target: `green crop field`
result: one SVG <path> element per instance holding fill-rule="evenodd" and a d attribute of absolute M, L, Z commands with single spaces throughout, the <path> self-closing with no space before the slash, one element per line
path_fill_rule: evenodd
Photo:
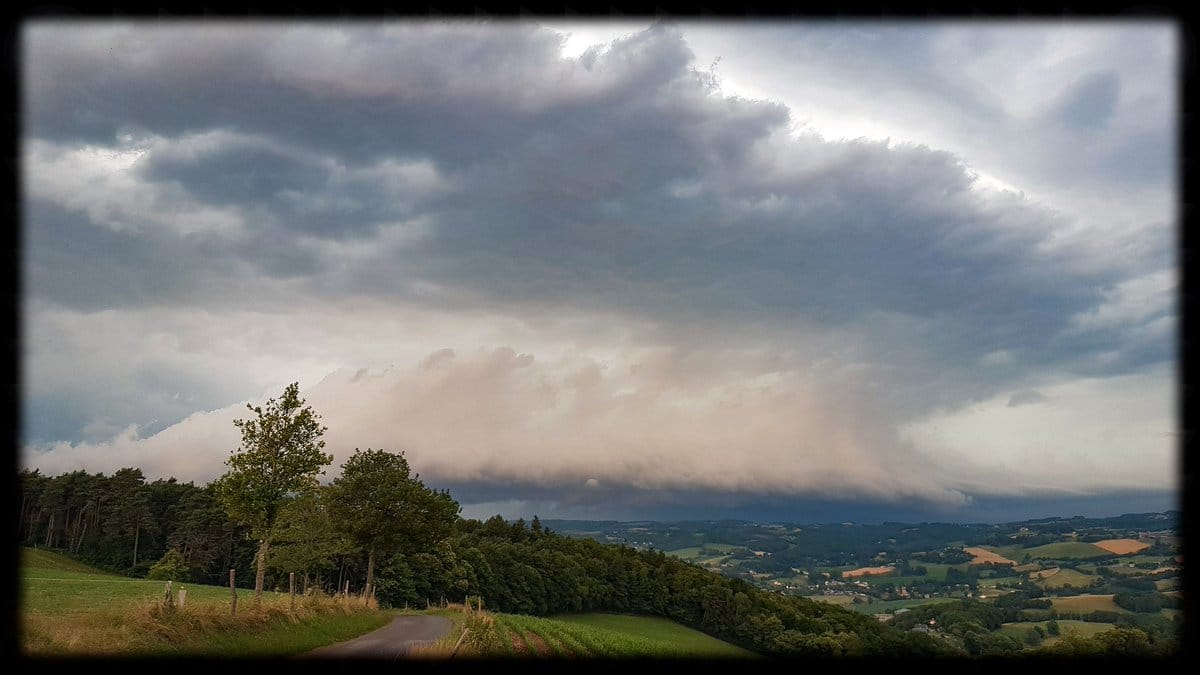
<path fill-rule="evenodd" d="M 255 609 L 251 589 L 239 589 L 238 619 L 229 617 L 230 591 L 225 587 L 173 583 L 173 589 L 187 588 L 185 608 L 166 619 L 152 612 L 154 601 L 163 596 L 166 582 L 127 578 L 97 570 L 52 552 L 22 548 L 20 574 L 21 650 L 32 655 L 171 655 L 274 656 L 295 654 L 362 634 L 387 623 L 390 615 L 331 600 L 299 599 L 295 623 L 288 618 L 289 599 L 285 594 L 265 593 L 261 608 Z"/>
<path fill-rule="evenodd" d="M 927 568 L 927 576 L 932 579 L 939 581 L 944 581 L 948 570 L 953 568 L 965 573 L 968 567 L 968 563 L 952 564 L 930 563 L 917 562 L 913 565 L 920 566 Z"/>
<path fill-rule="evenodd" d="M 1112 553 L 1091 544 L 1082 542 L 1057 542 L 1027 549 L 1023 552 L 1029 555 L 1031 559 L 1083 559 L 1113 557 Z"/>
<path fill-rule="evenodd" d="M 1006 546 L 980 546 L 978 547 L 993 552 L 1000 556 L 1020 563 L 1024 554 L 1027 553 L 1025 549 L 1019 545 L 1010 545 Z"/>
<path fill-rule="evenodd" d="M 948 598 L 942 597 L 935 597 L 926 599 L 921 598 L 917 599 L 907 599 L 883 601 L 876 600 L 870 603 L 854 604 L 846 605 L 845 607 L 860 613 L 867 614 L 876 614 L 891 613 L 898 609 L 916 607 L 921 605 L 939 602 L 946 602 Z"/>
<path fill-rule="evenodd" d="M 1073 630 L 1083 637 L 1089 637 L 1098 633 L 1115 628 L 1114 624 L 1108 623 L 1097 623 L 1074 620 L 1061 619 L 1057 620 L 1060 630 L 1060 635 Z M 1038 622 L 1017 622 L 1003 624 L 999 631 L 1016 639 L 1023 642 L 1027 630 L 1035 626 L 1041 626 L 1045 632 L 1048 621 L 1040 621 Z M 1051 645 L 1058 641 L 1059 637 L 1051 636 L 1047 634 L 1042 644 Z"/>
<path fill-rule="evenodd" d="M 1069 585 L 1074 588 L 1085 588 L 1089 586 L 1099 578 L 1098 576 L 1086 574 L 1069 568 L 1061 568 L 1058 572 L 1051 576 L 1040 581 L 1040 585 L 1044 588 L 1049 589 L 1063 588 L 1064 586 Z"/>
<path fill-rule="evenodd" d="M 516 655 L 598 657 L 689 657 L 708 658 L 727 657 L 741 658 L 757 656 L 751 652 L 663 618 L 604 614 L 563 615 L 550 619 L 520 615 L 496 614 L 497 627 L 508 640 L 497 650 L 501 654 Z"/>
<path fill-rule="evenodd" d="M 1073 612 L 1079 612 L 1086 613 L 1096 611 L 1108 611 L 1122 613 L 1128 613 L 1128 611 L 1113 603 L 1112 594 L 1106 595 L 1084 595 L 1052 598 L 1052 608 L 1058 610 L 1060 614 L 1069 614 Z"/>

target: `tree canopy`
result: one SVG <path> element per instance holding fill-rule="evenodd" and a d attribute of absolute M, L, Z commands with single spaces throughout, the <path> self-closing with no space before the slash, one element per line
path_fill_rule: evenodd
<path fill-rule="evenodd" d="M 318 475 L 323 474 L 323 468 L 332 462 L 332 455 L 322 452 L 325 444 L 321 437 L 327 429 L 320 424 L 320 417 L 300 398 L 298 383 L 288 385 L 280 399 L 270 399 L 265 406 L 246 406 L 255 416 L 233 421 L 242 433 L 242 442 L 225 462 L 231 469 L 217 481 L 217 497 L 231 518 L 249 527 L 252 535 L 260 541 L 256 580 L 256 601 L 260 596 L 272 531 L 280 510 L 289 496 L 316 488 Z"/>

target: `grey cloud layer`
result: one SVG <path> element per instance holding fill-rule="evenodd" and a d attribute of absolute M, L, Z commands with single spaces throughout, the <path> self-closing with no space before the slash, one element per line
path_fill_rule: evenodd
<path fill-rule="evenodd" d="M 724 97 L 693 70 L 692 54 L 681 32 L 662 25 L 576 59 L 560 59 L 557 35 L 522 24 L 389 24 L 373 27 L 39 24 L 25 31 L 26 290 L 33 299 L 80 314 L 182 305 L 221 315 L 250 308 L 303 314 L 306 302 L 363 298 L 402 306 L 498 312 L 535 326 L 561 311 L 603 314 L 638 323 L 642 343 L 697 346 L 696 369 L 711 368 L 714 344 L 760 341 L 775 350 L 778 371 L 821 367 L 821 388 L 845 379 L 841 395 L 882 439 L 890 425 L 934 407 L 1021 389 L 1034 373 L 1113 375 L 1173 358 L 1169 296 L 1140 293 L 1136 280 L 1169 268 L 1169 236 L 1146 235 L 1137 269 L 1079 266 L 1055 240 L 1072 218 L 1012 194 L 980 189 L 956 156 L 924 147 L 863 141 L 839 143 L 788 135 L 789 111 L 779 104 Z M 1122 83 L 1103 72 L 1084 76 L 1045 117 L 1072 132 L 1109 124 Z M 1001 105 L 936 69 L 915 67 L 899 84 L 942 94 L 981 127 L 1005 123 Z M 876 79 L 897 76 L 905 62 L 867 58 L 884 52 L 926 54 L 911 35 L 884 31 L 871 53 L 815 40 Z M 64 394 L 49 387 L 28 401 L 33 438 L 54 438 L 83 419 L 46 428 Z M 1077 317 L 1121 315 L 1130 295 L 1151 298 L 1157 309 L 1117 324 Z M 1013 354 L 1008 367 L 988 366 L 989 354 Z M 227 392 L 210 383 L 202 398 L 213 403 Z M 800 336 L 821 348 L 787 350 Z M 181 388 L 204 376 L 178 373 Z M 1161 180 L 1151 162 L 1144 180 Z M 683 436 L 658 439 L 668 448 Z"/>

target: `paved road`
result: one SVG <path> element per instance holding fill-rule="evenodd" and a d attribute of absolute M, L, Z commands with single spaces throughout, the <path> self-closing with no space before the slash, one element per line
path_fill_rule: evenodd
<path fill-rule="evenodd" d="M 348 658 L 393 659 L 403 657 L 412 646 L 444 638 L 452 628 L 452 623 L 447 617 L 422 615 L 398 616 L 388 625 L 355 639 L 319 648 L 303 655 L 310 658 Z"/>

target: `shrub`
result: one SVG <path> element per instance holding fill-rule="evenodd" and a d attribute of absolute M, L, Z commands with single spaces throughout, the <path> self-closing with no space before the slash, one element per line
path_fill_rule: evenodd
<path fill-rule="evenodd" d="M 187 581 L 189 576 L 189 568 L 178 549 L 169 549 L 162 558 L 151 566 L 148 571 L 147 578 L 154 580 Z"/>

